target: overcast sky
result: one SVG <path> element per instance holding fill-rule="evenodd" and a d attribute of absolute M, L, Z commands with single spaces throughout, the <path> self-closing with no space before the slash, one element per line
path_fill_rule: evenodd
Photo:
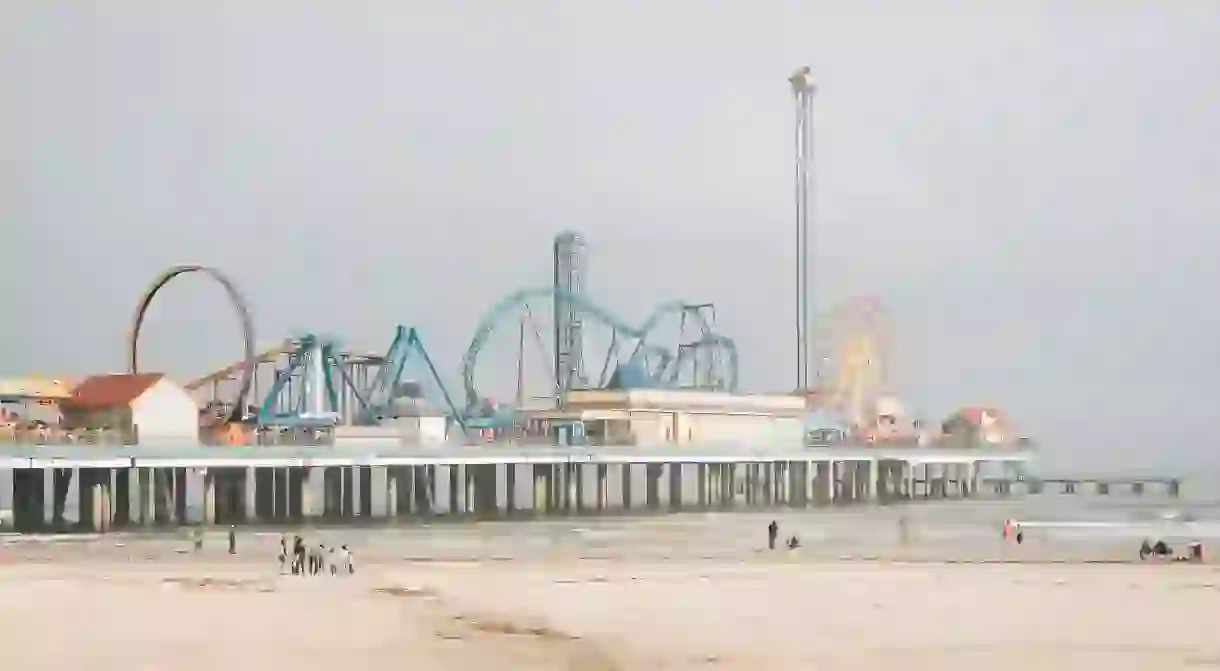
<path fill-rule="evenodd" d="M 745 388 L 790 390 L 793 373 L 792 102 L 786 75 L 807 62 L 817 77 L 814 302 L 819 311 L 854 296 L 877 296 L 893 315 L 893 389 L 922 414 L 935 419 L 966 403 L 1003 406 L 1058 459 L 1114 452 L 1124 460 L 1220 461 L 1211 439 L 1220 319 L 1212 297 L 1220 272 L 1214 259 L 1220 238 L 1220 10 L 1213 2 L 830 2 L 401 2 L 48 2 L 9 0 L 0 4 L 0 221 L 6 313 L 0 333 L 0 373 L 61 375 L 124 369 L 124 335 L 140 292 L 161 269 L 176 262 L 216 265 L 233 276 L 250 298 L 264 344 L 303 329 L 331 333 L 360 348 L 385 349 L 396 322 L 419 326 L 440 367 L 452 374 L 483 312 L 511 290 L 550 282 L 550 235 L 571 227 L 589 240 L 589 291 L 596 301 L 633 322 L 666 298 L 716 302 L 720 330 L 739 342 Z M 146 364 L 188 378 L 234 359 L 241 343 L 220 291 L 194 278 L 169 287 L 151 311 L 144 352 Z M 510 325 L 485 360 L 488 381 L 511 378 L 516 336 Z"/>

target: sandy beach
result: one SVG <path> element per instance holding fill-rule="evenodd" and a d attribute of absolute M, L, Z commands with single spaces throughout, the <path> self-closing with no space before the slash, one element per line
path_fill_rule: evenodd
<path fill-rule="evenodd" d="M 1220 607 L 1220 567 L 1130 563 L 1128 542 L 1073 546 L 1034 539 L 1018 549 L 992 538 L 950 544 L 917 539 L 903 546 L 874 534 L 872 543 L 813 545 L 794 551 L 769 552 L 745 537 L 757 521 L 702 517 L 624 523 L 591 529 L 521 523 L 432 529 L 319 531 L 310 536 L 326 542 L 350 542 L 357 552 L 358 575 L 341 578 L 306 578 L 282 575 L 275 558 L 279 535 L 242 533 L 236 557 L 225 553 L 223 535 L 210 535 L 200 554 L 178 537 L 120 537 L 52 542 L 9 542 L 0 551 L 0 625 L 6 633 L 4 659 L 18 669 L 335 669 L 771 669 L 1076 668 L 1137 669 L 1220 668 L 1214 617 Z"/>

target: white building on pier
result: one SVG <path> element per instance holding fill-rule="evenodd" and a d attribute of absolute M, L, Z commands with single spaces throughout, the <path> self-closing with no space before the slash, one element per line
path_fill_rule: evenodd
<path fill-rule="evenodd" d="M 529 433 L 546 435 L 546 427 L 568 423 L 582 423 L 587 443 L 595 445 L 624 445 L 720 443 L 732 442 L 800 445 L 805 432 L 805 423 L 808 412 L 804 399 L 798 396 L 777 394 L 736 394 L 690 390 L 659 390 L 655 389 L 611 390 L 570 390 L 561 410 L 528 412 Z"/>

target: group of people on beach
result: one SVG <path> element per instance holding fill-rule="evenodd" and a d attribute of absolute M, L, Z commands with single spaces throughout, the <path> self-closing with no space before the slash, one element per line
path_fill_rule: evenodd
<path fill-rule="evenodd" d="M 1158 540 L 1154 543 L 1150 543 L 1146 538 L 1141 544 L 1139 554 L 1140 560 L 1147 560 L 1151 558 L 1171 560 L 1177 562 L 1193 562 L 1202 563 L 1204 559 L 1204 545 L 1200 542 L 1193 542 L 1188 545 L 1188 550 L 1186 554 L 1176 554 L 1172 548 L 1163 540 Z"/>
<path fill-rule="evenodd" d="M 289 569 L 292 575 L 308 575 L 313 576 L 324 575 L 329 571 L 330 576 L 347 575 L 354 575 L 355 571 L 352 553 L 346 544 L 328 547 L 324 544 L 307 544 L 300 535 L 294 535 L 290 546 L 287 533 L 281 537 L 281 545 L 279 559 L 281 570 Z"/>

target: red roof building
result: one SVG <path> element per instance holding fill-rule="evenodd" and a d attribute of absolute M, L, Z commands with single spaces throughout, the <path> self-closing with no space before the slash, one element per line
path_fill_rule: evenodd
<path fill-rule="evenodd" d="M 65 428 L 80 430 L 103 430 L 119 433 L 126 442 L 198 443 L 199 429 L 199 411 L 194 399 L 181 387 L 161 374 L 138 374 L 100 375 L 87 378 L 74 388 L 71 397 L 62 402 Z"/>

